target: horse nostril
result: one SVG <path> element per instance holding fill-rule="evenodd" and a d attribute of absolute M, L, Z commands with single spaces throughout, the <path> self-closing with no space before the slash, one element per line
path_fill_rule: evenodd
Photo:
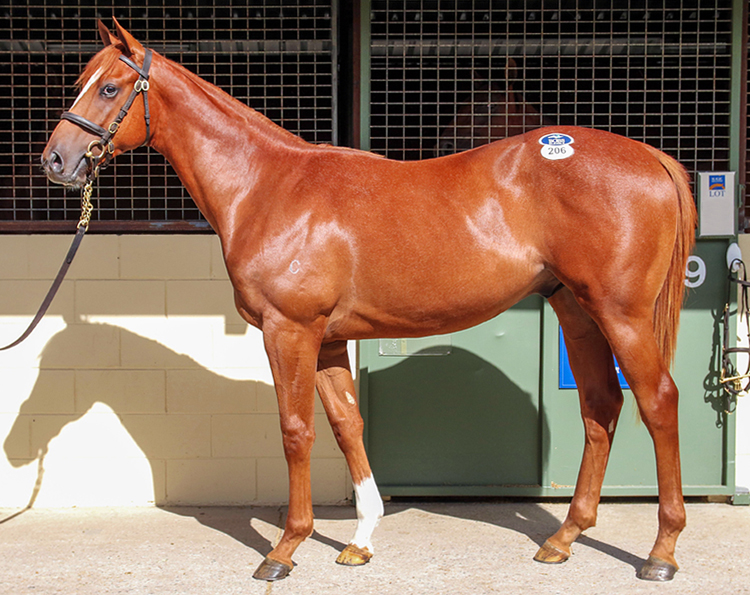
<path fill-rule="evenodd" d="M 48 163 L 49 167 L 51 171 L 57 174 L 61 173 L 64 169 L 64 161 L 61 155 L 56 151 L 52 151 Z"/>

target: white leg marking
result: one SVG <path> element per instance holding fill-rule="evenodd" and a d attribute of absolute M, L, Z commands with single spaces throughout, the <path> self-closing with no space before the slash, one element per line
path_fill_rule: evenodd
<path fill-rule="evenodd" d="M 89 80 L 79 94 L 69 111 L 71 111 L 75 106 L 82 98 L 93 84 L 98 80 L 102 72 L 102 68 L 99 68 Z"/>
<path fill-rule="evenodd" d="M 357 528 L 354 536 L 350 543 L 362 549 L 366 548 L 370 553 L 374 552 L 371 539 L 373 533 L 384 513 L 384 506 L 375 482 L 372 476 L 363 480 L 360 484 L 354 484 L 356 500 L 356 506 L 358 521 Z"/>

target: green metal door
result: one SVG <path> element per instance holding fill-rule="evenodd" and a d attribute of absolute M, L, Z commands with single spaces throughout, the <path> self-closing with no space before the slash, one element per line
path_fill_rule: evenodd
<path fill-rule="evenodd" d="M 366 373 L 362 379 L 368 431 L 367 437 L 370 460 L 380 487 L 385 494 L 413 493 L 454 494 L 504 493 L 509 490 L 522 492 L 540 486 L 543 455 L 540 449 L 542 430 L 540 412 L 541 298 L 535 296 L 525 300 L 504 314 L 477 327 L 449 335 L 419 339 L 364 341 L 361 345 L 360 360 Z"/>
<path fill-rule="evenodd" d="M 360 348 L 362 408 L 366 423 L 367 448 L 375 476 L 384 495 L 572 495 L 585 439 L 576 390 L 560 388 L 560 363 L 559 324 L 550 306 L 539 297 L 532 297 L 487 323 L 456 334 L 422 339 L 363 341 Z M 681 391 L 680 424 L 684 490 L 686 495 L 733 495 L 733 457 L 727 445 L 734 445 L 734 418 L 725 414 L 726 402 L 718 381 L 720 370 L 720 318 L 727 295 L 725 252 L 727 241 L 699 241 L 695 251 L 693 283 L 683 314 L 673 375 Z M 631 391 L 627 390 L 603 490 L 603 495 L 653 495 L 657 493 L 653 444 L 643 424 L 639 421 Z"/>
<path fill-rule="evenodd" d="M 696 286 L 689 290 L 682 315 L 673 375 L 680 391 L 680 432 L 684 493 L 688 495 L 734 494 L 734 464 L 732 450 L 726 446 L 734 443 L 734 418 L 724 413 L 727 404 L 719 384 L 721 350 L 720 319 L 727 297 L 726 240 L 698 241 L 689 270 L 694 271 L 687 280 Z M 550 306 L 545 305 L 543 334 L 545 338 L 542 410 L 549 433 L 548 457 L 543 466 L 545 495 L 570 495 L 576 479 L 584 442 L 583 425 L 580 416 L 577 390 L 561 389 L 556 374 L 559 369 L 558 347 L 554 345 L 558 322 Z M 638 417 L 632 391 L 625 390 L 625 402 L 617 429 L 603 489 L 604 495 L 657 495 L 654 446 L 645 427 Z"/>

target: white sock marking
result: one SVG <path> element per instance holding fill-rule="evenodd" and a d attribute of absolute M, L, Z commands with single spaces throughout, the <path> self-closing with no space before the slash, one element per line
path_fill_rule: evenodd
<path fill-rule="evenodd" d="M 90 88 L 100 77 L 102 72 L 102 68 L 99 68 L 94 74 L 88 81 L 80 93 L 71 107 L 68 111 L 71 111 L 82 98 Z"/>
<path fill-rule="evenodd" d="M 358 521 L 356 532 L 350 543 L 355 545 L 360 548 L 366 548 L 370 553 L 374 552 L 371 539 L 373 533 L 384 513 L 384 506 L 375 482 L 372 476 L 363 480 L 360 484 L 354 484 L 356 500 L 356 506 Z"/>

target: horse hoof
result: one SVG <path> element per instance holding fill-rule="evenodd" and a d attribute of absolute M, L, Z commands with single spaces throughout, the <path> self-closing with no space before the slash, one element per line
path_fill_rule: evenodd
<path fill-rule="evenodd" d="M 570 556 L 570 554 L 561 550 L 547 541 L 540 547 L 533 560 L 543 563 L 550 564 L 559 564 L 567 561 Z"/>
<path fill-rule="evenodd" d="M 649 556 L 648 560 L 638 572 L 637 577 L 643 580 L 662 582 L 672 580 L 678 568 L 670 563 L 653 556 Z"/>
<path fill-rule="evenodd" d="M 259 580 L 271 581 L 275 581 L 283 579 L 291 572 L 293 567 L 281 562 L 266 557 L 263 562 L 259 565 L 252 577 Z"/>
<path fill-rule="evenodd" d="M 360 566 L 369 562 L 373 555 L 367 548 L 360 548 L 353 544 L 349 544 L 339 555 L 336 561 L 337 564 L 349 566 Z"/>

